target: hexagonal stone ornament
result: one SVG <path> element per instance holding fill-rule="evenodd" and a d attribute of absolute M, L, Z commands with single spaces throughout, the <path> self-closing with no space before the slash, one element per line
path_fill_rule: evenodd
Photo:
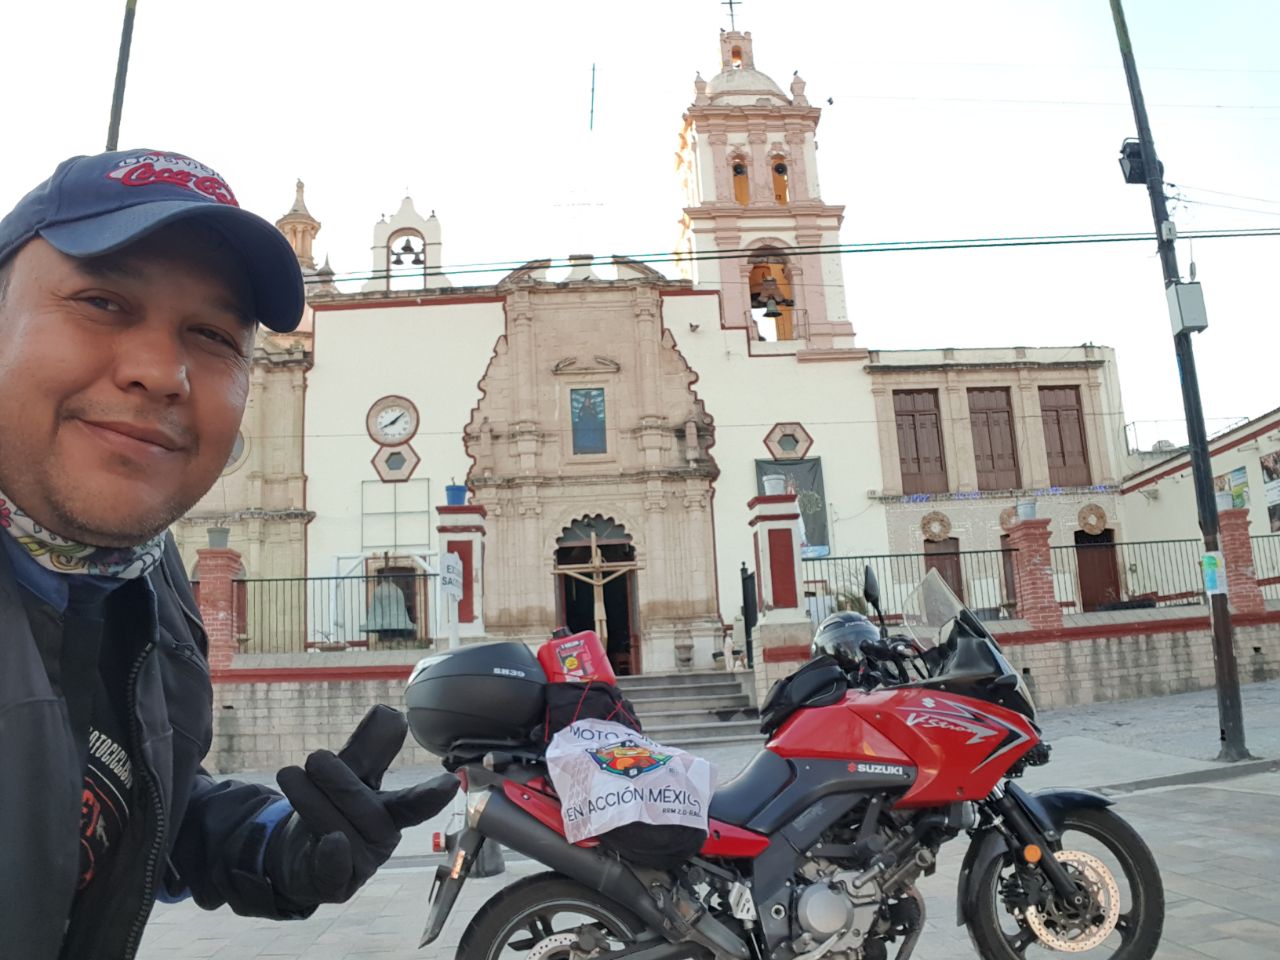
<path fill-rule="evenodd" d="M 813 439 L 806 429 L 798 422 L 781 422 L 775 424 L 766 436 L 764 442 L 774 460 L 790 460 L 803 459 L 812 447 Z"/>
<path fill-rule="evenodd" d="M 384 446 L 379 447 L 371 462 L 380 479 L 385 482 L 404 482 L 410 479 L 420 462 L 420 458 L 409 442 L 392 447 Z"/>

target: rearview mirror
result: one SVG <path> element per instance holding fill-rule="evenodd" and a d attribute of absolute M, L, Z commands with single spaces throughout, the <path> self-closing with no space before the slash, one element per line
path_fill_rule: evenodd
<path fill-rule="evenodd" d="M 864 572 L 863 597 L 870 604 L 872 608 L 879 612 L 880 602 L 880 593 L 877 579 L 873 569 L 870 565 L 865 565 Z"/>

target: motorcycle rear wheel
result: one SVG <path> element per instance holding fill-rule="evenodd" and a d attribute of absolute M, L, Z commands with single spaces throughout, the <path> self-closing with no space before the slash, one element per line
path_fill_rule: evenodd
<path fill-rule="evenodd" d="M 582 955 L 568 943 L 567 936 L 587 924 L 605 936 L 611 950 L 634 943 L 644 929 L 644 923 L 628 910 L 606 899 L 596 891 L 556 873 L 548 872 L 521 879 L 490 898 L 471 921 L 461 939 L 455 960 L 578 960 Z"/>
<path fill-rule="evenodd" d="M 1082 949 L 1084 937 L 1076 940 L 1076 946 L 1061 948 L 1046 945 L 1036 934 L 1027 918 L 1014 915 L 1001 893 L 1013 870 L 1011 854 L 994 861 L 978 880 L 978 898 L 975 912 L 967 927 L 980 956 L 986 960 L 1038 960 L 1070 954 L 1089 960 L 1149 960 L 1155 955 L 1164 923 L 1164 891 L 1155 859 L 1139 834 L 1121 817 L 1109 809 L 1079 809 L 1068 812 L 1062 827 L 1061 850 L 1086 852 L 1108 869 L 1121 893 L 1120 913 L 1114 929 L 1097 947 Z M 1091 859 L 1076 854 L 1078 864 Z"/>

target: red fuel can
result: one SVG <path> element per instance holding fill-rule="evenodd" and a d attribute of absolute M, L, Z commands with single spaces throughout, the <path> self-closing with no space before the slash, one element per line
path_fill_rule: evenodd
<path fill-rule="evenodd" d="M 551 638 L 538 649 L 537 657 L 549 681 L 554 682 L 578 682 L 593 681 L 616 684 L 616 677 L 610 665 L 603 645 L 594 631 L 583 631 L 576 634 Z"/>

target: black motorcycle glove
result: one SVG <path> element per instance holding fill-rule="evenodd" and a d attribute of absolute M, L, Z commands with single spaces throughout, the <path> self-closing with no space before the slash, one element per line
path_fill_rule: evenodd
<path fill-rule="evenodd" d="M 294 908 L 306 908 L 322 902 L 343 902 L 349 899 L 393 853 L 405 828 L 422 823 L 443 809 L 457 792 L 459 781 L 451 773 L 400 791 L 380 790 L 383 775 L 403 744 L 408 723 L 401 712 L 384 705 L 373 706 L 338 755 L 324 749 L 310 754 L 303 767 L 283 767 L 276 776 L 280 787 L 294 811 L 270 833 L 265 856 L 265 871 L 278 898 Z"/>

